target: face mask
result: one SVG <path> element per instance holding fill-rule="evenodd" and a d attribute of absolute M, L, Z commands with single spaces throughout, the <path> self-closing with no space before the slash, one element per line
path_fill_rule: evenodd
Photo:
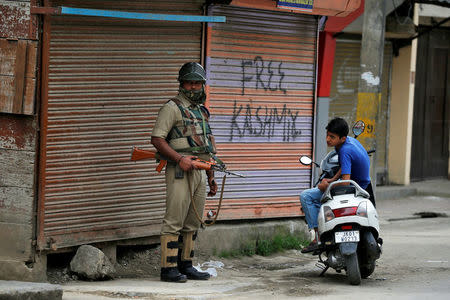
<path fill-rule="evenodd" d="M 180 91 L 191 101 L 195 104 L 204 104 L 206 99 L 206 95 L 204 91 L 204 87 L 201 88 L 203 89 L 196 91 L 189 91 L 181 87 L 180 86 Z"/>

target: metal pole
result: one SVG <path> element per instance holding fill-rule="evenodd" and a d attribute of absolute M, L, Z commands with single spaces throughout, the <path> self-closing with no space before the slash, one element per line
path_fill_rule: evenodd
<path fill-rule="evenodd" d="M 385 0 L 365 0 L 361 49 L 361 56 L 360 61 L 361 73 L 359 81 L 358 99 L 357 106 L 357 120 L 363 120 L 366 124 L 366 132 L 360 137 L 360 141 L 367 150 L 376 149 L 377 122 L 378 118 L 378 112 L 381 100 L 381 78 L 383 62 L 384 46 L 385 20 Z M 371 177 L 373 188 L 375 194 L 376 179 L 376 160 L 377 154 L 373 153 Z"/>

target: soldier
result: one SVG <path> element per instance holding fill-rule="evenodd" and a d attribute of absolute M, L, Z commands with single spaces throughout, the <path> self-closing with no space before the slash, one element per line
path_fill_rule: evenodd
<path fill-rule="evenodd" d="M 198 280 L 206 280 L 210 277 L 209 273 L 197 271 L 192 265 L 194 243 L 197 231 L 201 224 L 195 210 L 202 216 L 206 198 L 206 176 L 210 191 L 207 196 L 214 196 L 217 191 L 217 185 L 214 179 L 214 172 L 197 169 L 192 165 L 192 157 L 198 157 L 208 161 L 215 153 L 215 144 L 208 121 L 209 117 L 209 111 L 204 105 L 206 98 L 205 90 L 206 76 L 205 71 L 199 63 L 189 62 L 180 67 L 178 79 L 180 84 L 178 95 L 164 104 L 160 110 L 152 133 L 151 142 L 162 156 L 171 161 L 167 164 L 165 172 L 166 192 L 166 210 L 161 231 L 161 280 L 171 282 L 185 282 L 189 279 Z"/>

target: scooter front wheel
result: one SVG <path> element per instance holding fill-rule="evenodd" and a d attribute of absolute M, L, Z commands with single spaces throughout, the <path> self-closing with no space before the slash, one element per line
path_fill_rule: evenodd
<path fill-rule="evenodd" d="M 355 285 L 359 285 L 361 282 L 361 275 L 359 267 L 358 258 L 357 253 L 356 252 L 349 255 L 344 255 L 346 267 L 346 271 L 348 279 L 350 284 Z"/>

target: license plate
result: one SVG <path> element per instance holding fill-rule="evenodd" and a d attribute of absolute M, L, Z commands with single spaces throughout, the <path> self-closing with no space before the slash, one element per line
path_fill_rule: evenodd
<path fill-rule="evenodd" d="M 344 231 L 342 232 L 335 232 L 335 241 L 336 243 L 351 242 L 359 242 L 360 240 L 360 238 L 359 231 Z"/>

